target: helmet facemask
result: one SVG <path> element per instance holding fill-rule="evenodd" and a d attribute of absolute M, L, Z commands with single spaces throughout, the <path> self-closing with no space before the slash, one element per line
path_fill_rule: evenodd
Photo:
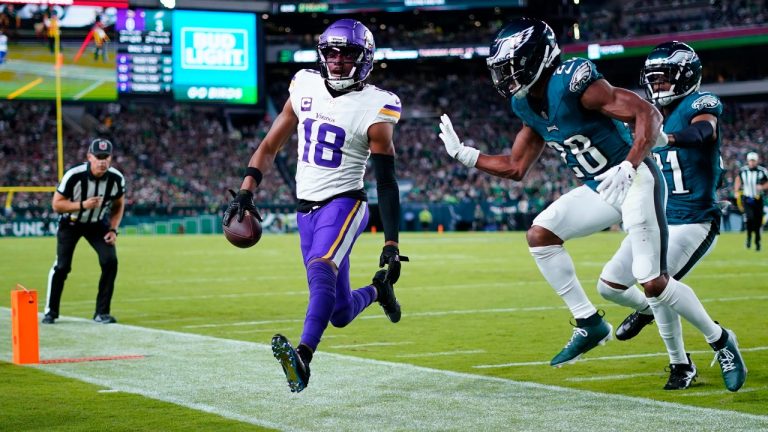
<path fill-rule="evenodd" d="M 321 34 L 317 48 L 321 74 L 330 88 L 339 91 L 347 90 L 368 78 L 373 66 L 375 46 L 372 34 L 363 24 L 358 21 L 350 19 L 342 19 L 332 24 Z M 341 64 L 343 71 L 336 70 Z M 347 72 L 350 62 L 352 65 L 351 69 Z"/>
<path fill-rule="evenodd" d="M 358 46 L 327 46 L 318 50 L 318 54 L 320 63 L 329 86 L 335 90 L 342 90 L 350 87 L 357 83 L 356 75 L 363 63 L 364 59 L 364 50 Z M 339 64 L 342 70 L 334 72 L 334 64 Z M 348 73 L 344 73 L 350 64 L 352 65 Z"/>
<path fill-rule="evenodd" d="M 494 86 L 500 94 L 506 98 L 512 97 L 521 98 L 525 97 L 530 89 L 538 80 L 546 68 L 558 64 L 560 51 L 555 39 L 554 33 L 549 26 L 541 21 L 523 18 L 505 27 L 494 40 L 491 47 L 491 55 L 486 60 Z"/>
<path fill-rule="evenodd" d="M 488 65 L 494 86 L 500 94 L 506 98 L 512 97 L 521 98 L 525 97 L 530 89 L 542 75 L 542 71 L 553 63 L 553 53 L 550 52 L 550 47 L 546 46 L 544 51 L 543 60 L 539 60 L 533 57 L 529 57 L 515 56 L 513 51 L 509 59 L 493 64 Z M 532 71 L 524 69 L 523 64 L 531 61 L 536 62 L 538 60 L 538 69 Z M 555 56 L 559 55 L 559 48 L 554 55 Z"/>
<path fill-rule="evenodd" d="M 701 64 L 695 52 L 687 45 L 677 42 L 672 42 L 660 45 L 654 49 L 645 62 L 640 78 L 640 84 L 644 89 L 648 100 L 661 106 L 666 106 L 678 99 L 685 97 L 698 89 L 701 81 Z M 669 83 L 668 88 L 662 89 L 658 86 Z"/>

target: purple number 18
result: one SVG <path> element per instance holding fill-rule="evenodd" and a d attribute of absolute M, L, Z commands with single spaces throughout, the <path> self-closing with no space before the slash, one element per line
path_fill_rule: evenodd
<path fill-rule="evenodd" d="M 341 165 L 342 155 L 341 147 L 344 145 L 346 133 L 343 128 L 327 123 L 319 123 L 317 128 L 314 129 L 315 119 L 308 118 L 303 121 L 304 129 L 304 146 L 303 150 L 302 161 L 306 162 L 310 162 L 310 158 L 309 153 L 312 148 L 312 144 L 314 141 L 314 154 L 312 159 L 315 165 L 330 168 L 337 168 Z M 333 141 L 329 142 L 327 136 L 332 133 Z M 322 157 L 330 152 L 330 159 Z"/>

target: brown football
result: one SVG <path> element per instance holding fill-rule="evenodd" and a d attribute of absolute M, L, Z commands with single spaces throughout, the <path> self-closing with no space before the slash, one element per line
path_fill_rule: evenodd
<path fill-rule="evenodd" d="M 225 236 L 230 243 L 239 248 L 248 248 L 254 245 L 260 240 L 262 233 L 262 227 L 258 219 L 248 211 L 246 211 L 242 221 L 238 222 L 236 216 L 231 220 L 228 226 L 223 225 L 223 229 Z"/>

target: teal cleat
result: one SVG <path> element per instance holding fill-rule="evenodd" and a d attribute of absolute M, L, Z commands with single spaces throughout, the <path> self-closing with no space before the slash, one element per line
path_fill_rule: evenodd
<path fill-rule="evenodd" d="M 281 365 L 291 391 L 298 393 L 305 389 L 308 383 L 310 375 L 309 366 L 304 364 L 301 358 L 285 336 L 277 334 L 272 338 L 271 344 L 274 357 L 279 361 Z"/>
<path fill-rule="evenodd" d="M 718 360 L 725 385 L 728 390 L 732 392 L 736 392 L 742 387 L 746 380 L 747 374 L 747 368 L 740 353 L 736 336 L 731 330 L 723 328 L 723 330 L 727 336 L 725 344 L 721 349 L 717 349 L 714 344 L 710 344 L 715 350 L 715 356 L 711 364 L 711 367 Z"/>
<path fill-rule="evenodd" d="M 580 356 L 598 345 L 603 345 L 612 338 L 612 333 L 613 329 L 611 325 L 601 318 L 599 323 L 593 326 L 574 327 L 573 335 L 570 340 L 563 349 L 550 362 L 551 366 L 556 367 L 561 367 L 565 364 L 571 364 L 578 360 Z"/>

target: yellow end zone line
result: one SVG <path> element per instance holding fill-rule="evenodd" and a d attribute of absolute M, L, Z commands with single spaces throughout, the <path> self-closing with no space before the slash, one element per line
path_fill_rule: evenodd
<path fill-rule="evenodd" d="M 43 82 L 43 78 L 40 77 L 25 85 L 8 95 L 7 99 L 10 100 L 14 99 L 27 91 Z"/>

